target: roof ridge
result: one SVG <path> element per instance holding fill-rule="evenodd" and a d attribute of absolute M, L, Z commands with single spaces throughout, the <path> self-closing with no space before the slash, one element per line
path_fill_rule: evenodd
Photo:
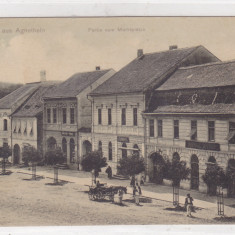
<path fill-rule="evenodd" d="M 111 68 L 107 69 L 95 70 L 89 71 L 79 72 L 75 73 L 68 78 L 69 79 L 73 77 L 74 75 L 81 74 L 89 73 L 98 72 L 102 72 L 106 71 L 113 70 L 113 68 Z M 65 82 L 67 80 L 66 78 Z"/>
<path fill-rule="evenodd" d="M 202 67 L 217 65 L 224 64 L 235 63 L 235 59 L 231 59 L 233 60 L 224 61 L 212 62 L 198 65 L 194 65 L 185 67 L 180 67 L 179 70 L 185 70 L 193 68 Z"/>
<path fill-rule="evenodd" d="M 198 45 L 198 46 L 189 47 L 179 48 L 171 50 L 167 49 L 169 50 L 158 51 L 156 52 L 145 53 L 142 55 L 150 55 L 163 53 L 173 51 L 177 51 L 189 49 L 195 49 L 199 47 L 204 47 L 202 45 Z M 141 57 L 137 57 L 136 59 L 140 58 Z"/>

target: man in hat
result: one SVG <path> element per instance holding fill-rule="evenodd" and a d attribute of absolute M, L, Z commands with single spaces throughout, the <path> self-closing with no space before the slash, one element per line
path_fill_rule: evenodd
<path fill-rule="evenodd" d="M 189 195 L 191 194 L 187 194 L 187 197 L 185 199 L 185 204 L 187 211 L 187 217 L 192 217 L 191 212 L 192 212 L 193 204 L 193 198 Z"/>

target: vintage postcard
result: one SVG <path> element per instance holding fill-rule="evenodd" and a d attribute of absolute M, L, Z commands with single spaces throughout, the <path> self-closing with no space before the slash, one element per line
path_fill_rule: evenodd
<path fill-rule="evenodd" d="M 0 187 L 1 196 L 0 205 L 0 227 L 28 226 L 163 225 L 222 225 L 235 223 L 235 42 L 235 17 L 101 17 L 71 18 L 0 18 L 0 158 L 1 162 Z"/>

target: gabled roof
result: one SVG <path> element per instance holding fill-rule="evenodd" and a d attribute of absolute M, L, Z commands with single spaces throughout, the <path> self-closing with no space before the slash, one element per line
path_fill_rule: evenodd
<path fill-rule="evenodd" d="M 156 89 L 157 91 L 172 90 L 184 89 L 201 88 L 214 87 L 231 86 L 235 86 L 235 61 L 230 61 L 228 62 L 219 62 L 200 65 L 182 68 L 180 68 L 162 85 Z"/>
<path fill-rule="evenodd" d="M 166 51 L 147 54 L 143 54 L 142 56 L 138 57 L 131 62 L 115 74 L 109 79 L 92 92 L 91 91 L 91 95 L 99 95 L 112 94 L 127 93 L 142 92 L 150 87 L 154 84 L 154 86 L 159 85 L 162 81 L 160 78 L 165 75 L 168 74 L 171 69 L 177 67 L 182 61 L 199 48 L 202 48 L 206 50 L 203 46 L 196 46 L 198 47 L 185 48 L 181 49 L 169 50 Z"/>
<path fill-rule="evenodd" d="M 40 83 L 29 83 L 27 84 L 22 86 L 4 97 L 0 99 L 0 109 L 12 109 L 13 107 L 16 108 L 20 106 L 27 98 L 33 92 L 39 87 Z"/>
<path fill-rule="evenodd" d="M 182 113 L 187 114 L 197 114 L 201 115 L 208 114 L 235 114 L 235 104 L 229 104 L 220 103 L 216 104 L 206 105 L 197 104 L 181 105 L 183 106 L 177 105 L 173 105 L 159 106 L 152 112 L 148 114 L 182 114 Z M 147 115 L 148 113 L 148 112 L 146 113 Z"/>
<path fill-rule="evenodd" d="M 15 112 L 12 116 L 15 117 L 34 117 L 36 116 L 43 111 L 43 102 L 42 97 L 49 92 L 50 93 L 55 86 L 55 84 L 51 83 L 44 82 L 34 93 L 32 96 L 28 98 L 28 99 L 20 109 Z"/>
<path fill-rule="evenodd" d="M 100 78 L 112 69 L 108 69 L 110 70 L 100 70 L 89 72 L 79 73 L 75 74 L 64 82 L 62 83 L 54 89 L 53 90 L 50 94 L 46 94 L 44 98 L 48 99 L 53 98 L 75 98 L 78 94 L 91 85 Z"/>

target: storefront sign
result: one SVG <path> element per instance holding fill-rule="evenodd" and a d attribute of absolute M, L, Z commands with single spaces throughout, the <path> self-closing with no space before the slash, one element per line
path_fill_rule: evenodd
<path fill-rule="evenodd" d="M 62 136 L 75 136 L 75 132 L 69 132 L 63 131 L 62 134 Z"/>
<path fill-rule="evenodd" d="M 117 139 L 118 142 L 122 142 L 129 143 L 129 137 L 122 136 L 118 136 Z"/>
<path fill-rule="evenodd" d="M 220 151 L 220 144 L 216 143 L 203 142 L 193 141 L 186 140 L 185 147 L 188 148 L 200 149 L 205 150 Z"/>

